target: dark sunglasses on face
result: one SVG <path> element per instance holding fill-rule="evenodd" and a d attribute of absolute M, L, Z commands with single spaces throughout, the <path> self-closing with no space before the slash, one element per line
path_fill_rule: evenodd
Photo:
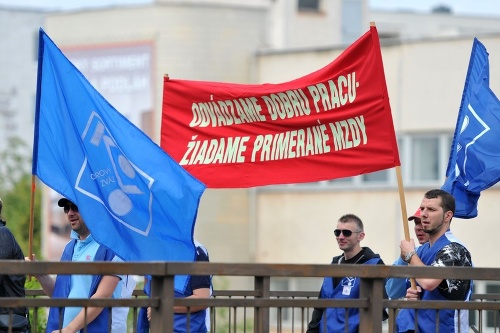
<path fill-rule="evenodd" d="M 352 235 L 353 231 L 346 229 L 343 230 L 338 229 L 334 230 L 335 237 L 339 237 L 341 233 L 346 237 L 350 237 Z M 354 231 L 354 233 L 359 233 L 362 231 Z"/>
<path fill-rule="evenodd" d="M 64 213 L 66 214 L 68 213 L 70 209 L 74 212 L 78 212 L 79 211 L 77 206 L 75 204 L 71 204 L 64 207 Z"/>

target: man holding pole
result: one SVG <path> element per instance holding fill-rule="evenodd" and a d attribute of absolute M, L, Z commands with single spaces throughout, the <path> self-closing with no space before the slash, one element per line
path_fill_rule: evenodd
<path fill-rule="evenodd" d="M 448 266 L 467 267 L 472 266 L 471 256 L 467 248 L 454 237 L 450 230 L 451 221 L 455 211 L 455 200 L 452 195 L 440 189 L 435 189 L 427 192 L 424 196 L 420 208 L 422 227 L 429 236 L 429 242 L 421 246 L 415 252 L 415 245 L 413 240 L 402 240 L 400 246 L 402 259 L 411 266 L 427 266 L 444 267 Z M 401 309 L 396 320 L 397 332 L 415 332 L 415 317 L 417 317 L 418 332 L 455 332 L 459 330 L 468 331 L 468 310 L 461 310 L 445 309 L 438 311 L 426 309 L 417 310 L 413 309 Z M 407 289 L 406 298 L 410 300 L 454 300 L 469 301 L 472 293 L 472 280 L 421 278 L 416 279 L 417 287 Z M 439 322 L 439 327 L 435 326 Z"/>

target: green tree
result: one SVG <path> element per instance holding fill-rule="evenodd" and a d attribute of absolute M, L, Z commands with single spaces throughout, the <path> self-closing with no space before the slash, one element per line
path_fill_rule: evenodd
<path fill-rule="evenodd" d="M 31 175 L 26 174 L 13 184 L 13 188 L 2 195 L 3 205 L 2 215 L 7 222 L 7 225 L 14 235 L 22 249 L 25 256 L 29 256 L 29 242 L 30 220 L 31 183 Z M 41 247 L 40 241 L 41 229 L 41 190 L 36 186 L 34 202 L 33 241 L 33 253 L 40 253 Z"/>
<path fill-rule="evenodd" d="M 31 151 L 24 141 L 17 137 L 11 137 L 7 139 L 7 148 L 0 152 L 0 195 L 13 188 L 14 184 L 20 180 L 25 174 L 30 174 L 31 168 Z"/>
<path fill-rule="evenodd" d="M 29 254 L 30 209 L 32 181 L 30 170 L 31 170 L 31 153 L 30 149 L 20 138 L 12 138 L 8 140 L 8 148 L 0 153 L 0 196 L 3 202 L 3 208 L 2 212 L 3 218 L 7 221 L 7 225 L 14 235 L 23 250 L 25 256 Z M 33 225 L 33 252 L 40 253 L 41 211 L 41 190 L 36 186 L 34 201 L 33 214 L 34 218 Z"/>
<path fill-rule="evenodd" d="M 7 221 L 7 225 L 14 235 L 22 249 L 26 257 L 29 253 L 29 245 L 32 178 L 30 171 L 31 169 L 31 152 L 28 146 L 19 138 L 10 138 L 7 145 L 7 149 L 0 152 L 0 196 L 3 202 L 2 217 Z M 33 253 L 40 253 L 41 215 L 41 190 L 36 185 L 33 212 Z M 45 331 L 46 319 L 45 308 L 37 308 L 37 310 L 30 308 L 30 315 L 32 327 L 36 326 L 37 332 L 41 332 Z M 41 289 L 39 283 L 33 278 L 27 280 L 25 285 L 26 289 Z M 34 318 L 38 318 L 37 323 L 33 322 Z M 37 316 L 35 317 L 33 311 L 37 311 Z"/>

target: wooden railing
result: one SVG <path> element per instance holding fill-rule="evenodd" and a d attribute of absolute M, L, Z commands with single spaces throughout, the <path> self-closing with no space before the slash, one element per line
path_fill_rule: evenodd
<path fill-rule="evenodd" d="M 185 263 L 150 262 L 146 263 L 111 263 L 95 262 L 89 263 L 0 261 L 1 273 L 34 275 L 45 274 L 115 274 L 152 275 L 152 298 L 136 297 L 129 299 L 49 299 L 45 297 L 0 298 L 0 307 L 18 307 L 25 306 L 33 308 L 79 306 L 86 307 L 94 306 L 105 307 L 125 306 L 136 309 L 140 307 L 152 307 L 151 332 L 172 332 L 174 305 L 191 307 L 196 305 L 211 307 L 213 315 L 211 332 L 237 332 L 236 322 L 244 321 L 242 332 L 285 332 L 283 328 L 270 323 L 270 309 L 292 308 L 306 310 L 313 308 L 339 307 L 360 309 L 360 332 L 373 332 L 394 331 L 396 311 L 401 308 L 432 309 L 467 309 L 480 312 L 492 311 L 497 315 L 500 311 L 499 295 L 475 295 L 472 302 L 448 301 L 420 301 L 388 300 L 383 298 L 384 283 L 386 278 L 393 277 L 405 278 L 410 277 L 470 279 L 478 281 L 500 281 L 500 268 L 418 267 L 407 267 L 372 265 L 320 265 Z M 317 299 L 317 291 L 291 292 L 271 291 L 271 278 L 280 277 L 323 277 L 325 276 L 339 277 L 348 276 L 358 277 L 362 280 L 359 299 L 337 300 Z M 214 297 L 207 299 L 174 299 L 174 276 L 179 274 L 192 275 L 206 275 L 236 277 L 253 277 L 254 287 L 249 290 L 214 290 Z M 215 314 L 218 309 L 249 309 L 253 313 L 229 320 L 229 327 L 221 328 Z M 292 327 L 291 331 L 304 333 L 309 319 L 306 315 L 301 320 L 301 327 Z M 382 323 L 382 309 L 388 309 L 390 317 L 386 324 Z M 251 328 L 246 329 L 247 320 L 252 322 Z M 482 332 L 482 326 L 477 329 Z"/>

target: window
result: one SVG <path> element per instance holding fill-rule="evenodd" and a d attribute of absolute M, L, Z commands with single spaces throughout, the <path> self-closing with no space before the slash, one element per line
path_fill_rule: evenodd
<path fill-rule="evenodd" d="M 403 182 L 405 186 L 439 187 L 444 183 L 453 137 L 453 133 L 429 133 L 425 134 L 406 134 L 398 137 L 398 144 Z M 352 177 L 342 178 L 310 183 L 294 184 L 286 185 L 286 190 L 294 189 L 301 190 L 328 189 L 332 188 L 339 189 L 356 189 L 388 187 L 398 187 L 396 176 L 395 168 L 390 169 L 384 170 Z M 283 185 L 266 187 L 270 189 L 277 189 L 284 188 Z"/>
<path fill-rule="evenodd" d="M 439 173 L 438 156 L 439 142 L 437 137 L 423 137 L 421 138 L 413 138 L 412 143 L 413 160 L 412 163 L 413 167 L 411 170 L 411 177 L 412 181 L 430 181 L 439 179 Z"/>
<path fill-rule="evenodd" d="M 359 36 L 363 34 L 363 30 L 365 29 L 364 23 L 363 11 L 363 1 L 357 0 L 342 0 L 342 41 L 343 43 L 350 44 L 354 42 Z"/>
<path fill-rule="evenodd" d="M 298 0 L 298 10 L 301 11 L 306 11 L 319 12 L 319 0 Z"/>
<path fill-rule="evenodd" d="M 365 174 L 361 176 L 363 184 L 364 183 L 387 183 L 389 179 L 389 174 L 388 170 L 380 170 L 382 171 L 372 172 L 374 173 Z"/>
<path fill-rule="evenodd" d="M 402 138 L 402 146 L 409 151 L 404 156 L 404 165 L 408 166 L 406 176 L 406 182 L 410 185 L 441 186 L 444 181 L 449 158 L 450 151 L 453 133 L 437 133 L 439 134 L 412 135 L 408 135 Z"/>

